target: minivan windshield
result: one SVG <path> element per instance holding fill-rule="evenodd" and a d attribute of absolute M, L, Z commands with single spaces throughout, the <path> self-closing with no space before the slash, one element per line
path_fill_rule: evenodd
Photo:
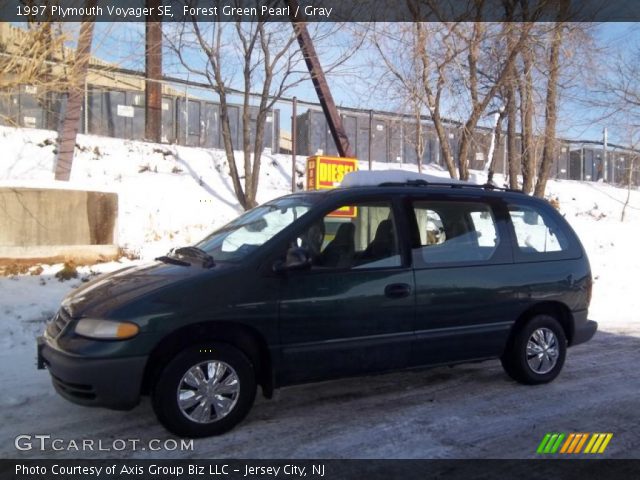
<path fill-rule="evenodd" d="M 223 227 L 215 231 L 196 245 L 214 258 L 215 262 L 238 262 L 261 246 L 281 231 L 296 221 L 308 212 L 317 199 L 310 195 L 301 196 L 297 195 L 277 199 L 248 211 Z"/>

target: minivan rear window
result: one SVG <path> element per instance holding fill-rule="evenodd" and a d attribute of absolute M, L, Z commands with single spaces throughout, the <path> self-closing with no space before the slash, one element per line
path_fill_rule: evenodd
<path fill-rule="evenodd" d="M 547 214 L 543 211 L 527 205 L 519 205 L 509 204 L 508 209 L 509 213 L 514 230 L 518 248 L 522 254 L 542 254 L 566 251 L 569 247 L 569 240 L 563 231 L 555 221 Z"/>
<path fill-rule="evenodd" d="M 471 263 L 488 261 L 493 257 L 498 248 L 500 240 L 497 225 L 490 206 L 481 202 L 421 201 L 415 201 L 412 206 L 419 233 L 420 245 L 412 248 L 413 263 L 417 266 L 427 266 L 454 263 Z"/>

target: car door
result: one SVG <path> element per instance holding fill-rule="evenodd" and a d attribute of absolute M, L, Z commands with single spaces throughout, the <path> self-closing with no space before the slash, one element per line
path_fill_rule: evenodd
<path fill-rule="evenodd" d="M 292 242 L 308 250 L 312 257 L 312 267 L 303 271 L 290 271 L 281 275 L 279 316 L 280 320 L 281 365 L 277 381 L 281 385 L 404 367 L 408 365 L 413 332 L 414 297 L 413 274 L 408 263 L 408 252 L 402 241 L 402 231 L 406 225 L 406 221 L 398 221 L 398 207 L 390 198 L 378 196 L 336 204 L 327 209 L 304 231 L 296 235 Z"/>
<path fill-rule="evenodd" d="M 514 304 L 514 286 L 519 281 L 514 271 L 504 213 L 499 203 L 481 196 L 443 195 L 412 198 L 407 206 L 414 231 L 411 253 L 415 276 L 416 301 L 415 340 L 411 361 L 415 365 L 442 363 L 496 356 L 502 352 L 513 320 Z"/>

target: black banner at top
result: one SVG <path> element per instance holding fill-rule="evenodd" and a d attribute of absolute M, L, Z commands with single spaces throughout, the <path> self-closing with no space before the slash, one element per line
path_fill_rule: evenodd
<path fill-rule="evenodd" d="M 403 22 L 426 21 L 480 21 L 484 22 L 519 21 L 535 22 L 542 21 L 593 22 L 629 22 L 640 21 L 640 10 L 635 2 L 624 0 L 46 0 L 26 2 L 22 0 L 0 0 L 0 21 L 61 21 L 76 22 L 84 20 L 93 20 L 101 22 L 137 22 L 149 20 L 160 20 L 164 22 L 178 22 L 196 20 L 206 22 L 226 22 L 263 20 L 277 22 L 289 21 L 293 18 L 310 22 Z"/>

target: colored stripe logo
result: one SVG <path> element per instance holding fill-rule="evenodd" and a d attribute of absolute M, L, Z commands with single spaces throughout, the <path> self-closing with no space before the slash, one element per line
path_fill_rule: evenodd
<path fill-rule="evenodd" d="M 537 454 L 581 454 L 602 454 L 606 449 L 613 435 L 612 433 L 547 433 L 543 438 L 537 449 Z"/>

